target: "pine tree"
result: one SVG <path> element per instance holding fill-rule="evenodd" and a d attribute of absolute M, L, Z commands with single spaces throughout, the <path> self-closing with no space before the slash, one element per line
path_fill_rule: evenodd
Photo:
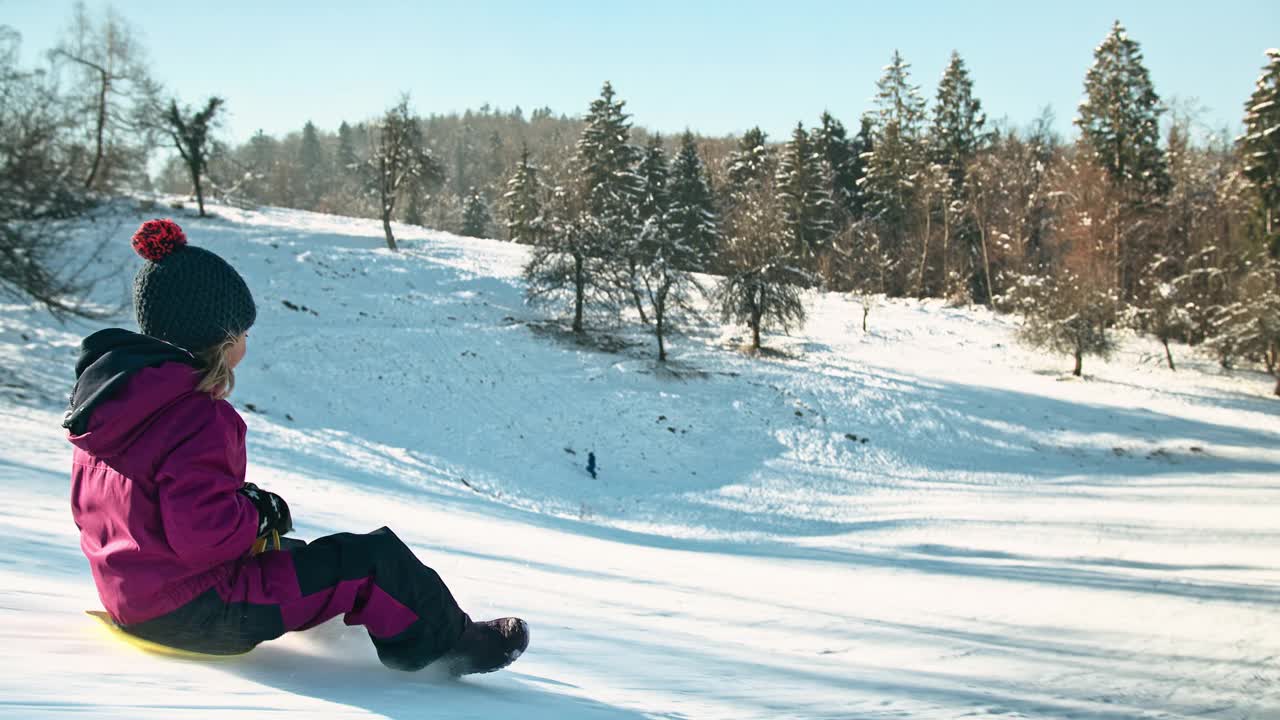
<path fill-rule="evenodd" d="M 1280 257 L 1280 49 L 1268 49 L 1266 53 L 1268 61 L 1257 81 L 1255 90 L 1246 104 L 1245 131 L 1239 141 L 1240 149 L 1244 162 L 1244 174 L 1256 192 L 1265 235 L 1273 257 Z"/>
<path fill-rule="evenodd" d="M 829 191 L 830 181 L 824 171 L 822 160 L 815 152 L 807 132 L 798 124 L 780 159 L 775 179 L 778 198 L 792 253 L 811 266 L 815 257 L 827 249 L 833 232 L 832 214 L 833 206 Z"/>
<path fill-rule="evenodd" d="M 769 169 L 769 158 L 766 143 L 767 135 L 758 127 L 753 127 L 745 133 L 739 141 L 738 149 L 731 156 L 729 162 L 728 176 L 731 186 L 743 188 L 771 173 Z"/>
<path fill-rule="evenodd" d="M 777 327 L 785 332 L 802 325 L 806 319 L 801 286 L 810 282 L 812 276 L 796 269 L 791 252 L 789 233 L 783 222 L 783 212 L 779 204 L 779 194 L 770 177 L 765 176 L 745 186 L 734 186 L 736 201 L 726 223 L 724 261 L 726 268 L 724 276 L 713 291 L 712 304 L 719 310 L 722 321 L 745 324 L 752 332 L 751 349 L 760 351 L 762 331 Z"/>
<path fill-rule="evenodd" d="M 706 245 L 714 240 L 707 234 L 705 211 L 710 202 L 710 190 L 705 181 L 705 172 L 691 133 L 685 133 L 674 166 L 670 166 L 658 138 L 652 140 L 639 168 L 644 185 L 639 208 L 643 224 L 637 249 L 634 285 L 647 301 L 658 346 L 658 361 L 667 360 L 666 340 L 673 330 L 679 327 L 685 317 L 697 314 L 691 300 L 701 288 L 689 272 L 704 263 Z"/>
<path fill-rule="evenodd" d="M 1075 122 L 1081 131 L 1081 139 L 1095 163 L 1104 169 L 1115 198 L 1117 217 L 1108 249 L 1113 265 L 1113 281 L 1125 301 L 1138 293 L 1142 270 L 1159 246 L 1160 240 L 1155 233 L 1145 231 L 1150 215 L 1170 190 L 1167 161 L 1159 144 L 1159 118 L 1163 110 L 1143 62 L 1141 50 L 1117 20 L 1108 36 L 1094 51 L 1095 60 L 1085 76 L 1085 96 Z"/>
<path fill-rule="evenodd" d="M 718 250 L 721 236 L 718 218 L 706 168 L 700 155 L 693 134 L 687 130 L 681 138 L 681 147 L 671 167 L 669 187 L 669 209 L 667 213 L 667 225 L 678 252 L 670 253 L 670 260 L 676 267 L 691 271 L 706 271 Z"/>
<path fill-rule="evenodd" d="M 360 164 L 356 151 L 352 127 L 344 120 L 338 127 L 338 145 L 335 155 L 337 167 L 342 174 L 352 174 Z"/>
<path fill-rule="evenodd" d="M 1124 190 L 1130 202 L 1141 203 L 1157 198 L 1169 190 L 1169 181 L 1166 162 L 1159 145 L 1159 117 L 1163 110 L 1146 68 L 1138 43 L 1129 38 L 1123 26 L 1117 20 L 1111 31 L 1094 52 L 1095 61 L 1085 76 L 1085 99 L 1081 102 L 1076 122 L 1084 141 L 1090 148 L 1114 185 Z"/>
<path fill-rule="evenodd" d="M 939 84 L 930 134 L 929 147 L 932 161 L 940 166 L 945 175 L 945 187 L 941 194 L 940 213 L 943 230 L 942 247 L 944 275 L 949 274 L 947 270 L 953 244 L 962 250 L 963 269 L 967 274 L 970 298 L 979 303 L 989 303 L 992 290 L 990 286 L 989 251 L 985 243 L 986 236 L 979 229 L 966 202 L 965 174 L 988 139 L 984 131 L 985 118 L 980 101 L 973 96 L 973 82 L 961 57 L 955 50 Z"/>
<path fill-rule="evenodd" d="M 962 195 L 966 169 L 985 143 L 984 125 L 987 119 L 981 108 L 981 103 L 973 94 L 973 84 L 963 60 L 954 50 L 939 85 L 934 110 L 930 148 L 934 160 L 945 166 L 951 187 L 951 197 Z"/>
<path fill-rule="evenodd" d="M 896 50 L 877 85 L 875 123 L 872 138 L 874 146 L 868 161 L 866 180 L 868 214 L 873 220 L 879 255 L 884 258 L 883 292 L 892 296 L 900 296 L 906 292 L 908 259 L 912 254 L 906 244 L 915 228 L 918 197 L 916 186 L 924 167 L 923 121 L 925 104 L 917 86 L 911 85 L 908 64 Z"/>
<path fill-rule="evenodd" d="M 643 180 L 637 172 L 638 150 L 630 143 L 630 116 L 624 112 L 625 101 L 617 100 L 610 82 L 605 82 L 598 100 L 593 101 L 584 120 L 585 126 L 576 144 L 575 168 L 580 186 L 578 192 L 584 204 L 584 211 L 591 216 L 593 230 L 585 235 L 598 244 L 591 252 L 605 260 L 605 271 L 614 277 L 618 290 L 631 296 L 641 319 L 645 320 L 639 290 L 636 285 L 641 224 L 638 213 L 639 198 L 643 190 Z"/>
<path fill-rule="evenodd" d="M 542 202 L 542 189 L 537 167 L 530 161 L 530 154 L 527 145 L 522 148 L 521 157 L 507 185 L 507 190 L 503 197 L 506 209 L 506 227 L 509 239 L 514 242 L 526 244 L 536 244 L 541 233 L 545 231 Z"/>
<path fill-rule="evenodd" d="M 1243 357 L 1261 362 L 1276 379 L 1275 395 L 1280 397 L 1280 260 L 1265 256 L 1249 260 L 1247 270 L 1236 284 L 1234 301 L 1220 308 L 1213 319 L 1214 333 L 1209 342 L 1224 359 L 1224 365 L 1229 365 L 1230 357 Z"/>
<path fill-rule="evenodd" d="M 1179 260 L 1168 256 L 1157 255 L 1149 264 L 1142 281 L 1143 293 L 1141 306 L 1134 306 L 1131 314 L 1134 328 L 1142 332 L 1147 332 L 1160 341 L 1165 351 L 1167 364 L 1170 370 L 1177 370 L 1170 346 L 1171 341 L 1186 337 L 1192 327 L 1193 319 L 1189 308 L 1194 306 L 1191 300 L 1186 294 L 1187 285 L 1175 282 Z"/>
<path fill-rule="evenodd" d="M 489 236 L 489 229 L 492 223 L 492 217 L 486 199 L 480 191 L 473 187 L 469 191 L 464 201 L 462 234 L 471 237 L 484 238 Z"/>
<path fill-rule="evenodd" d="M 605 82 L 599 99 L 593 101 L 584 120 L 585 126 L 576 144 L 576 164 L 586 211 L 596 218 L 605 230 L 604 249 L 625 256 L 625 247 L 633 243 L 638 233 L 636 206 L 642 182 L 636 171 L 637 151 L 630 143 L 630 116 L 624 112 L 625 101 L 616 100 L 612 84 Z"/>
<path fill-rule="evenodd" d="M 670 171 L 666 154 L 661 136 L 655 133 L 650 139 L 637 168 L 637 173 L 641 184 L 637 199 L 637 211 L 639 222 L 644 223 L 653 218 L 664 218 L 669 204 L 668 187 Z"/>
<path fill-rule="evenodd" d="M 851 141 L 850 149 L 851 155 L 851 165 L 848 173 L 854 180 L 854 187 L 849 192 L 849 210 L 852 222 L 861 222 L 868 214 L 868 192 L 866 179 L 869 161 L 873 151 L 874 120 L 871 116 L 865 115 L 861 118 L 859 131 Z"/>
<path fill-rule="evenodd" d="M 861 165 L 857 156 L 858 149 L 854 141 L 850 140 L 842 123 L 825 110 L 820 119 L 820 125 L 811 132 L 814 151 L 824 162 L 826 175 L 830 178 L 829 192 L 833 201 L 837 216 L 836 227 L 837 231 L 853 219 L 857 199 Z"/>
<path fill-rule="evenodd" d="M 323 150 L 317 128 L 310 120 L 304 126 L 299 148 L 298 164 L 306 197 L 305 201 L 308 207 L 314 207 L 324 191 L 326 177 L 328 173 Z"/>

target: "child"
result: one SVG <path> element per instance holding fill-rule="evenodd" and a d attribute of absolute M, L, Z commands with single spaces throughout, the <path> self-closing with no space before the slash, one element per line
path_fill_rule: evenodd
<path fill-rule="evenodd" d="M 243 357 L 257 308 L 241 275 L 214 253 L 187 244 L 182 230 L 169 219 L 145 222 L 131 240 L 146 262 L 135 277 L 133 300 L 141 335 L 117 328 L 97 332 L 84 340 L 69 408 L 63 423 L 75 448 L 72 475 L 72 509 L 102 602 L 113 619 L 128 633 L 172 647 L 213 654 L 239 653 L 290 631 L 310 628 L 342 613 L 347 624 L 364 624 L 383 664 L 399 670 L 418 670 L 440 658 L 454 675 L 495 671 L 513 662 L 527 648 L 528 626 L 516 617 L 475 623 L 461 610 L 441 578 L 386 527 L 367 534 L 342 533 L 251 555 L 257 538 L 293 530 L 289 507 L 279 496 L 246 482 L 245 424 L 225 398 L 234 387 L 234 369 Z"/>

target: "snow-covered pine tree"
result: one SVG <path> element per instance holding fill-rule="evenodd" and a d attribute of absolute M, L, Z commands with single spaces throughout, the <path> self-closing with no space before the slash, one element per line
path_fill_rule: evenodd
<path fill-rule="evenodd" d="M 1258 204 L 1267 243 L 1272 257 L 1280 257 L 1280 49 L 1273 48 L 1266 51 L 1268 61 L 1256 83 L 1255 89 L 1246 105 L 1245 132 L 1238 142 L 1244 162 L 1244 174 L 1257 194 Z"/>
<path fill-rule="evenodd" d="M 470 187 L 463 203 L 462 234 L 470 237 L 485 238 L 490 236 L 490 228 L 492 224 L 492 217 L 486 198 L 476 187 Z"/>
<path fill-rule="evenodd" d="M 672 254 L 671 261 L 679 268 L 690 271 L 706 271 L 719 248 L 721 232 L 713 195 L 706 167 L 701 157 L 693 134 L 687 130 L 681 137 L 680 149 L 672 163 L 668 188 L 668 201 L 667 223 L 669 231 L 680 250 Z"/>
<path fill-rule="evenodd" d="M 443 183 L 445 178 L 443 169 L 426 146 L 417 119 L 410 113 L 407 96 L 385 113 L 377 128 L 371 154 L 365 163 L 366 186 L 378 199 L 384 231 L 389 250 L 397 250 L 391 223 L 397 201 L 411 188 L 419 192 L 430 192 Z"/>
<path fill-rule="evenodd" d="M 828 112 L 824 111 L 820 119 L 820 125 L 812 130 L 813 149 L 824 162 L 826 175 L 830 178 L 830 194 L 834 204 L 835 212 L 833 217 L 836 233 L 850 222 L 853 217 L 857 195 L 860 166 L 855 143 L 848 138 L 844 125 Z"/>
<path fill-rule="evenodd" d="M 1248 261 L 1247 271 L 1234 286 L 1235 300 L 1221 308 L 1214 318 L 1214 335 L 1208 342 L 1230 366 L 1230 358 L 1241 357 L 1262 363 L 1277 380 L 1275 394 L 1280 397 L 1280 261 L 1265 255 L 1261 255 Z"/>
<path fill-rule="evenodd" d="M 962 194 L 967 167 L 982 148 L 987 138 L 985 131 L 986 118 L 979 101 L 973 94 L 973 82 L 959 53 L 953 50 L 950 60 L 939 84 L 934 106 L 929 148 L 933 159 L 946 168 L 953 198 Z"/>
<path fill-rule="evenodd" d="M 885 293 L 891 296 L 900 296 L 906 293 L 911 258 L 916 255 L 908 245 L 918 223 L 918 196 L 916 185 L 925 164 L 924 126 L 925 104 L 917 86 L 911 84 L 908 64 L 896 49 L 877 86 L 875 121 L 866 176 L 867 204 L 878 246 L 885 265 Z"/>
<path fill-rule="evenodd" d="M 832 216 L 834 206 L 830 194 L 831 181 L 826 174 L 823 160 L 815 151 L 810 138 L 802 124 L 798 124 L 782 153 L 775 176 L 775 184 L 778 200 L 791 251 L 796 262 L 811 270 L 816 267 L 816 258 L 828 249 L 834 228 Z"/>
<path fill-rule="evenodd" d="M 1170 187 L 1167 162 L 1159 143 L 1159 119 L 1163 109 L 1146 69 L 1138 43 L 1130 38 L 1117 20 L 1111 31 L 1094 52 L 1095 61 L 1085 75 L 1085 98 L 1080 104 L 1075 124 L 1080 128 L 1082 142 L 1091 153 L 1094 161 L 1104 169 L 1120 205 L 1119 220 L 1114 226 L 1111 251 L 1114 262 L 1114 281 L 1124 299 L 1131 299 L 1137 291 L 1141 271 L 1157 248 L 1158 240 L 1153 233 L 1140 232 L 1147 225 L 1144 216 L 1165 197 Z"/>
<path fill-rule="evenodd" d="M 660 361 L 667 360 L 666 339 L 686 317 L 698 314 L 691 300 L 703 290 L 690 273 L 704 268 L 719 239 L 719 230 L 707 174 L 691 131 L 682 136 L 680 149 L 670 170 L 658 142 L 653 143 L 640 167 L 646 190 L 641 201 L 641 215 L 645 221 L 639 244 L 638 277 L 651 312 Z"/>
<path fill-rule="evenodd" d="M 626 259 L 638 236 L 637 201 L 643 185 L 636 168 L 639 152 L 630 142 L 630 115 L 624 112 L 625 101 L 617 100 L 611 84 L 606 81 L 598 99 L 592 102 L 584 120 L 585 126 L 576 144 L 575 164 L 580 184 L 580 192 L 587 212 L 597 219 L 604 232 L 599 250 L 616 258 Z"/>
<path fill-rule="evenodd" d="M 1085 99 L 1081 102 L 1075 124 L 1080 128 L 1082 138 L 1116 186 L 1125 190 L 1130 202 L 1148 201 L 1164 194 L 1169 188 L 1167 165 L 1159 143 L 1159 118 L 1164 109 L 1154 89 L 1138 43 L 1130 38 L 1120 22 L 1116 20 L 1110 33 L 1094 51 L 1095 60 L 1085 76 Z"/>
<path fill-rule="evenodd" d="M 865 113 L 860 120 L 859 132 L 851 139 L 851 167 L 848 173 L 855 179 L 855 186 L 849 196 L 849 208 L 852 222 L 860 222 L 866 218 L 868 210 L 868 195 L 866 178 L 868 169 L 868 165 L 873 149 L 874 119 Z"/>
<path fill-rule="evenodd" d="M 1219 247 L 1210 245 L 1192 254 L 1183 260 L 1181 272 L 1170 281 L 1172 292 L 1187 315 L 1186 339 L 1193 345 L 1204 343 L 1212 337 L 1215 331 L 1214 322 L 1223 307 L 1231 302 L 1231 272 L 1223 267 L 1225 259 Z"/>
<path fill-rule="evenodd" d="M 1194 305 L 1186 293 L 1191 287 L 1185 284 L 1174 282 L 1181 264 L 1180 259 L 1158 254 L 1150 263 L 1143 274 L 1141 304 L 1133 309 L 1133 323 L 1136 330 L 1149 333 L 1160 341 L 1165 351 L 1166 361 L 1170 370 L 1177 370 L 1169 343 L 1173 340 L 1186 338 L 1192 326 L 1193 320 L 1190 309 Z"/>
<path fill-rule="evenodd" d="M 929 137 L 929 151 L 933 162 L 941 166 L 946 176 L 945 188 L 938 205 L 943 235 L 942 242 L 943 254 L 949 256 L 952 248 L 958 249 L 962 264 L 959 270 L 965 274 L 971 300 L 980 303 L 989 303 L 992 290 L 989 279 L 989 248 L 984 247 L 985 235 L 979 231 L 968 204 L 965 189 L 966 173 L 989 138 L 984 128 L 986 119 L 979 100 L 973 95 L 973 83 L 963 60 L 954 50 L 938 87 Z"/>
<path fill-rule="evenodd" d="M 774 327 L 788 331 L 803 324 L 805 319 L 802 285 L 810 284 L 813 275 L 798 270 L 795 266 L 788 230 L 783 222 L 783 213 L 773 179 L 765 174 L 746 185 L 733 187 L 735 202 L 725 221 L 723 262 L 726 268 L 724 277 L 713 290 L 712 300 L 723 321 L 748 325 L 752 332 L 752 350 L 760 351 L 762 331 Z"/>
<path fill-rule="evenodd" d="M 640 185 L 635 200 L 636 221 L 641 224 L 639 236 L 627 246 L 625 289 L 632 298 L 633 304 L 642 323 L 649 324 L 649 318 L 645 308 L 645 268 L 659 252 L 653 245 L 665 243 L 666 237 L 666 217 L 670 200 L 668 188 L 670 170 L 667 156 L 660 134 L 653 134 L 641 156 L 637 169 Z"/>
<path fill-rule="evenodd" d="M 728 173 L 729 185 L 735 188 L 743 188 L 770 173 L 770 160 L 766 143 L 767 135 L 757 126 L 745 132 L 739 142 L 737 150 L 730 155 Z"/>
<path fill-rule="evenodd" d="M 668 209 L 669 201 L 668 187 L 670 171 L 668 160 L 661 135 L 655 133 L 651 136 L 639 162 L 636 173 L 639 177 L 640 187 L 636 200 L 636 210 L 639 222 L 644 223 L 655 217 L 662 218 Z"/>
<path fill-rule="evenodd" d="M 512 175 L 507 184 L 507 189 L 503 196 L 506 212 L 505 225 L 510 241 L 526 244 L 536 244 L 538 238 L 545 229 L 545 219 L 543 215 L 541 183 L 537 166 L 532 163 L 527 145 L 522 148 L 521 156 Z"/>
<path fill-rule="evenodd" d="M 638 206 L 644 182 L 636 170 L 640 152 L 630 142 L 630 115 L 624 112 L 625 101 L 617 100 L 610 82 L 605 82 L 599 98 L 592 102 L 584 119 L 585 125 L 576 144 L 574 167 L 579 185 L 577 192 L 583 204 L 583 211 L 590 215 L 593 230 L 582 236 L 598 244 L 591 251 L 592 255 L 603 260 L 599 269 L 612 277 L 618 291 L 631 296 L 638 310 L 642 311 L 635 279 L 640 229 Z"/>

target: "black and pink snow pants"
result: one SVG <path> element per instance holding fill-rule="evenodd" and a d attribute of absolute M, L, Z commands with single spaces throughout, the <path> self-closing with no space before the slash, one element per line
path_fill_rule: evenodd
<path fill-rule="evenodd" d="M 364 625 L 384 666 L 402 670 L 420 670 L 452 648 L 462 633 L 468 619 L 436 572 L 420 562 L 411 550 L 390 530 L 385 527 L 368 534 L 339 533 L 307 543 L 286 540 L 281 550 L 264 552 L 242 562 L 232 576 L 176 610 L 160 617 L 124 627 L 127 632 L 171 647 L 213 654 L 237 654 L 291 631 L 308 629 L 342 614 L 347 625 Z"/>

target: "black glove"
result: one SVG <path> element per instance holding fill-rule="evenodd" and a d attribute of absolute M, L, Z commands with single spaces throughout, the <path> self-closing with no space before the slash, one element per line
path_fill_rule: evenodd
<path fill-rule="evenodd" d="M 260 538 L 273 530 L 283 535 L 293 530 L 291 515 L 288 506 L 280 496 L 269 491 L 259 488 L 255 484 L 246 482 L 238 491 L 248 499 L 258 511 L 259 521 L 257 534 Z"/>

